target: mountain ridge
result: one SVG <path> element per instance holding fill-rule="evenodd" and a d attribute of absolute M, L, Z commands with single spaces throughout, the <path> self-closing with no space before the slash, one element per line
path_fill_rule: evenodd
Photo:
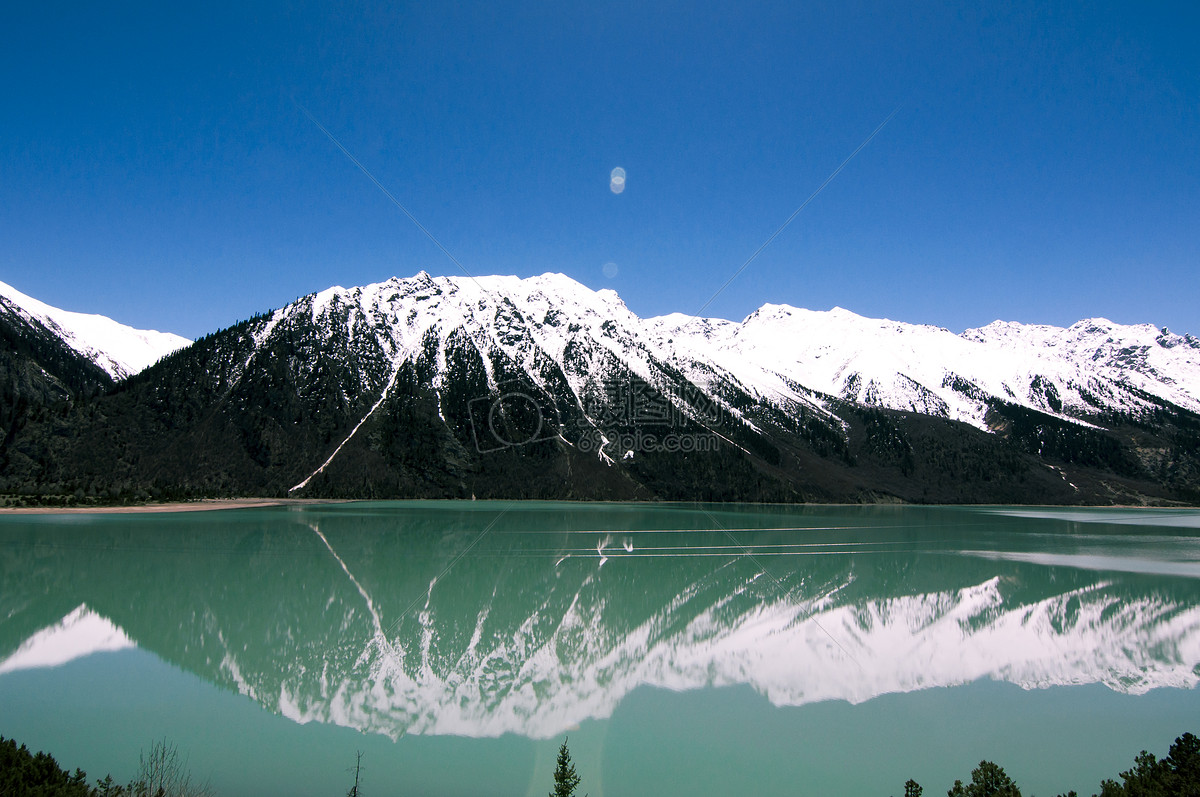
<path fill-rule="evenodd" d="M 566 275 L 435 277 L 422 273 L 352 288 L 333 286 L 209 336 L 120 381 L 90 412 L 44 422 L 0 449 L 0 491 L 113 492 L 171 496 L 250 494 L 356 497 L 528 497 L 809 501 L 1196 502 L 1200 489 L 1200 340 L 1144 325 L 1127 327 L 1092 318 L 1065 328 L 999 322 L 957 335 L 939 327 L 865 318 L 840 308 L 818 312 L 769 303 L 739 322 L 681 316 L 639 318 L 610 290 L 592 291 Z"/>

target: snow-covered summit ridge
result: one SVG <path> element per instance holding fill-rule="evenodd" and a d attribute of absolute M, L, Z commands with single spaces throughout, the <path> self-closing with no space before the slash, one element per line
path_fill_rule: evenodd
<path fill-rule="evenodd" d="M 1200 339 L 1148 325 L 1121 325 L 1102 318 L 1083 319 L 1067 328 L 999 321 L 958 334 L 939 327 L 863 317 L 839 306 L 822 312 L 768 302 L 740 321 L 672 314 L 642 320 L 612 290 L 594 291 L 560 272 L 532 276 L 432 276 L 425 272 L 353 288 L 335 286 L 309 295 L 276 312 L 255 337 L 260 346 L 277 323 L 305 319 L 328 335 L 348 339 L 356 356 L 375 357 L 382 369 L 424 356 L 434 358 L 435 387 L 439 387 L 448 346 L 468 345 L 482 354 L 491 384 L 505 376 L 491 366 L 505 360 L 527 373 L 536 385 L 547 381 L 550 368 L 563 374 L 580 403 L 615 368 L 625 368 L 656 385 L 675 372 L 713 396 L 734 390 L 789 413 L 799 407 L 828 409 L 825 397 L 958 420 L 989 430 L 989 410 L 998 400 L 1084 423 L 1114 413 L 1140 413 L 1163 401 L 1200 413 Z M 118 379 L 137 372 L 189 342 L 178 335 L 132 329 L 107 318 L 55 309 L 0 282 L 0 296 Z M 367 381 L 380 390 L 388 377 L 385 369 Z"/>
<path fill-rule="evenodd" d="M 276 318 L 306 318 L 332 338 L 343 336 L 384 356 L 394 367 L 436 349 L 434 387 L 441 387 L 448 341 L 464 342 L 482 355 L 491 386 L 497 383 L 501 360 L 514 364 L 539 386 L 547 383 L 547 366 L 562 373 L 581 406 L 617 364 L 653 384 L 662 384 L 670 372 L 684 377 L 720 404 L 736 393 L 791 416 L 805 409 L 837 414 L 829 398 L 951 419 L 992 431 L 991 411 L 1001 401 L 1084 424 L 1105 423 L 1096 419 L 1154 411 L 1163 402 L 1200 413 L 1200 340 L 1147 325 L 1123 326 L 1104 319 L 1086 319 L 1066 328 L 999 321 L 958 335 L 944 328 L 861 316 L 840 307 L 817 312 L 781 304 L 765 304 L 739 322 L 677 314 L 641 319 L 611 290 L 594 291 L 561 273 L 533 276 L 433 276 L 423 273 L 355 288 L 334 287 L 308 296 L 280 311 Z"/>
<path fill-rule="evenodd" d="M 24 294 L 0 280 L 0 296 L 6 299 L 28 320 L 36 321 L 58 336 L 71 348 L 103 369 L 115 379 L 119 380 L 139 372 L 171 353 L 189 345 L 191 341 L 179 335 L 151 330 L 140 330 L 121 324 L 106 316 L 68 311 L 51 306 Z"/>
<path fill-rule="evenodd" d="M 863 317 L 841 308 L 818 312 L 779 304 L 766 304 L 739 322 L 690 318 L 679 313 L 645 320 L 646 329 L 664 345 L 688 348 L 693 356 L 726 365 L 753 382 L 755 374 L 778 377 L 818 392 L 856 402 L 960 420 L 987 430 L 988 399 L 997 399 L 1066 418 L 1076 418 L 1110 412 L 1136 412 L 1151 406 L 1145 394 L 1196 412 L 1200 411 L 1200 339 L 1147 325 L 1124 326 L 1099 318 L 1083 320 L 1067 328 L 1000 321 L 957 335 L 944 328 Z"/>
<path fill-rule="evenodd" d="M 652 363 L 666 364 L 700 387 L 735 384 L 761 401 L 784 409 L 821 404 L 819 394 L 853 402 L 938 416 L 989 429 L 988 410 L 998 400 L 1073 420 L 1150 410 L 1158 400 L 1200 413 L 1200 339 L 1147 325 L 1123 326 L 1101 318 L 1085 319 L 1067 328 L 1000 321 L 958 334 L 939 327 L 863 317 L 841 307 L 816 312 L 783 304 L 765 304 L 740 322 L 675 313 L 641 320 L 610 290 L 594 291 L 563 274 L 549 273 L 523 279 L 515 276 L 435 277 L 425 272 L 351 289 L 336 287 L 311 295 L 285 311 L 290 315 L 302 305 L 317 325 L 375 336 L 394 362 L 413 357 L 431 332 L 443 340 L 455 330 L 471 339 L 480 350 L 503 351 L 528 366 L 535 383 L 541 383 L 533 363 L 545 356 L 559 364 L 583 336 L 643 377 L 651 377 Z"/>
<path fill-rule="evenodd" d="M 417 356 L 432 335 L 445 343 L 454 333 L 464 336 L 480 351 L 503 351 L 518 361 L 528 361 L 536 350 L 561 364 L 565 349 L 581 333 L 605 338 L 605 347 L 616 357 L 630 362 L 636 372 L 645 373 L 644 358 L 631 338 L 640 323 L 613 291 L 594 292 L 563 274 L 548 274 L 522 279 L 514 276 L 434 277 L 423 271 L 410 278 L 392 278 L 382 282 L 348 289 L 336 286 L 311 295 L 280 311 L 287 317 L 308 313 L 313 323 L 327 331 L 342 330 L 351 338 L 372 336 L 394 364 Z M 629 334 L 599 335 L 602 327 L 614 333 L 618 329 Z"/>

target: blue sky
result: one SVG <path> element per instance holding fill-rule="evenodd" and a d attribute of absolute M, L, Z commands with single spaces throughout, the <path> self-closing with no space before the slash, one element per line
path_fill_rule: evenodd
<path fill-rule="evenodd" d="M 639 316 L 696 311 L 894 110 L 887 125 L 704 312 L 738 320 L 766 301 L 824 310 L 837 304 L 865 315 L 964 329 L 1002 319 L 1066 325 L 1089 315 L 1200 333 L 1200 9 L 1185 3 L 792 3 L 270 4 L 18 4 L 0 18 L 0 280 L 53 305 L 195 337 L 333 284 L 351 286 L 414 273 L 459 274 L 459 270 L 303 113 L 305 107 L 473 274 L 563 272 L 593 288 L 613 288 Z M 626 191 L 609 191 L 614 167 L 627 170 Z"/>

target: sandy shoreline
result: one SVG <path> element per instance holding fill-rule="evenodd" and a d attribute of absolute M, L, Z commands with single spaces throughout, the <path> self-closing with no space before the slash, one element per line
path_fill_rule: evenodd
<path fill-rule="evenodd" d="M 0 507 L 0 514 L 122 514 L 145 513 L 168 513 L 222 510 L 333 503 L 342 503 L 346 501 L 331 499 L 234 498 L 228 499 L 201 499 L 196 501 L 114 506 L 56 507 Z"/>
<path fill-rule="evenodd" d="M 0 516 L 27 514 L 128 514 L 188 512 L 348 503 L 372 499 L 301 499 L 279 498 L 227 498 L 223 499 L 199 499 L 192 501 L 155 503 L 130 505 L 68 507 L 0 507 Z M 1026 504 L 982 505 L 973 504 L 951 505 L 883 504 L 782 504 L 749 502 L 738 506 L 828 507 L 838 508 L 878 506 L 897 507 L 941 506 L 966 508 L 986 506 L 990 508 L 1083 510 L 1094 509 L 1126 510 L 1133 509 L 1195 510 L 1200 506 L 1176 504 L 1162 505 L 1048 505 Z M 644 504 L 648 506 L 691 505 L 697 502 L 683 501 L 642 502 L 634 501 L 566 501 L 566 503 L 589 504 Z M 416 500 L 466 501 L 469 499 L 417 499 Z M 497 501 L 511 501 L 511 499 L 491 499 Z"/>

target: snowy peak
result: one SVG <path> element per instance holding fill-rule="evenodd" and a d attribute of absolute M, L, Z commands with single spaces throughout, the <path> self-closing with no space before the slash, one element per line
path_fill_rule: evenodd
<path fill-rule="evenodd" d="M 427 343 L 440 341 L 439 362 L 444 355 L 444 344 L 454 338 L 469 341 L 476 350 L 501 352 L 521 362 L 538 350 L 560 363 L 571 341 L 582 336 L 613 338 L 612 355 L 641 360 L 631 334 L 617 342 L 616 330 L 636 329 L 637 320 L 613 291 L 593 292 L 562 274 L 550 274 L 524 279 L 508 276 L 464 277 L 431 277 L 423 271 L 410 279 L 396 278 L 352 289 L 336 287 L 314 294 L 281 311 L 286 318 L 304 316 L 331 336 L 344 336 L 351 341 L 369 338 L 394 366 L 423 355 Z"/>
<path fill-rule="evenodd" d="M 104 370 L 114 379 L 119 380 L 139 372 L 165 356 L 188 345 L 192 342 L 178 335 L 150 330 L 139 330 L 119 323 L 105 316 L 67 311 L 46 304 L 22 293 L 4 282 L 0 282 L 0 298 L 6 299 L 22 317 L 40 324 L 57 336 L 69 347 Z"/>
<path fill-rule="evenodd" d="M 1045 375 L 1061 382 L 1075 382 L 1067 386 L 1068 392 L 1091 383 L 1100 387 L 1111 386 L 1143 392 L 1193 411 L 1200 411 L 1200 341 L 1191 335 L 1181 336 L 1148 324 L 1120 325 L 1103 318 L 1084 319 L 1065 329 L 1046 325 L 1022 325 L 1009 322 L 995 322 L 983 328 L 964 332 L 963 337 L 989 348 L 999 348 L 1021 353 L 1027 361 L 1040 364 Z"/>
<path fill-rule="evenodd" d="M 538 403 L 535 426 L 575 447 L 596 446 L 595 457 L 606 462 L 629 451 L 611 451 L 596 416 L 606 410 L 613 385 L 639 379 L 691 418 L 699 413 L 681 397 L 689 392 L 669 364 L 670 358 L 642 333 L 641 322 L 612 291 L 593 292 L 561 273 L 521 279 L 512 276 L 432 277 L 423 273 L 407 279 L 395 278 L 356 288 L 335 287 L 310 295 L 277 312 L 254 333 L 255 351 L 306 351 L 288 362 L 299 384 L 311 385 L 321 378 L 315 370 L 341 374 L 336 390 L 357 415 L 355 431 L 377 413 L 385 414 L 395 386 L 414 378 L 430 391 L 441 427 L 455 438 L 482 449 L 509 439 L 480 441 L 475 435 L 496 432 L 489 421 L 470 415 L 472 409 L 513 394 Z M 329 459 L 291 490 L 303 489 L 335 459 L 337 450 Z M 352 443 L 354 430 L 341 443 Z M 249 370 L 256 353 L 245 361 Z"/>
<path fill-rule="evenodd" d="M 767 303 L 739 323 L 674 315 L 649 320 L 646 327 L 665 345 L 678 345 L 681 337 L 692 355 L 736 371 L 748 383 L 766 383 L 776 379 L 846 401 L 938 416 L 989 429 L 986 415 L 995 401 L 1010 403 L 1071 421 L 1112 412 L 1137 414 L 1151 409 L 1156 398 L 1195 412 L 1200 411 L 1200 341 L 1147 325 L 1123 326 L 1101 318 L 1085 319 L 1067 328 L 1000 321 L 956 335 L 944 328 L 863 317 L 842 308 L 814 311 Z"/>

